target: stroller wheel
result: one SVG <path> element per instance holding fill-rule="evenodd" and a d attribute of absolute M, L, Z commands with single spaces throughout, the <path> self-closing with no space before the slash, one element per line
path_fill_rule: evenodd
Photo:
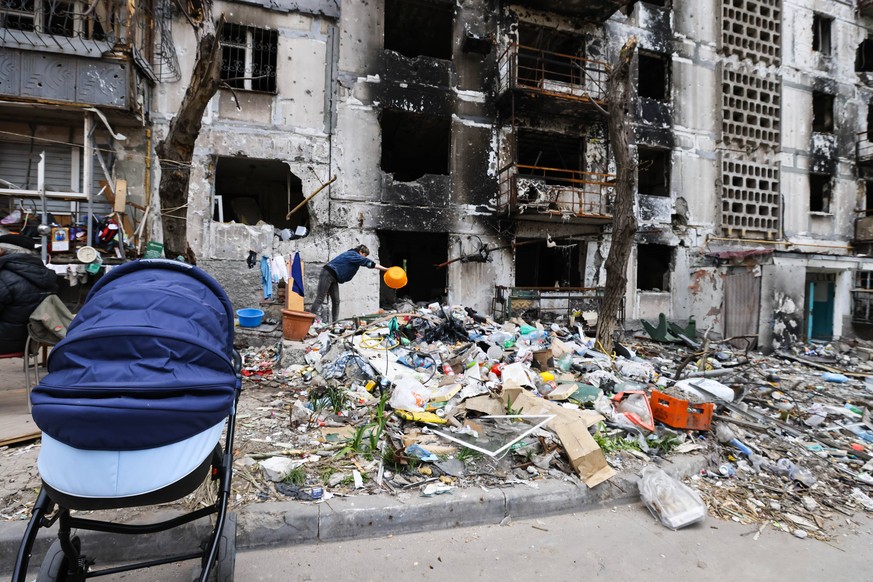
<path fill-rule="evenodd" d="M 39 582 L 51 582 L 67 580 L 69 562 L 68 558 L 64 553 L 59 539 L 56 539 L 50 547 L 41 565 L 36 581 Z M 73 536 L 70 541 L 78 551 L 81 547 L 81 543 L 78 536 Z"/>
<path fill-rule="evenodd" d="M 218 554 L 211 579 L 217 582 L 233 582 L 235 565 L 237 522 L 237 514 L 234 512 L 228 512 L 226 516 L 223 529 L 219 539 L 219 543 Z"/>

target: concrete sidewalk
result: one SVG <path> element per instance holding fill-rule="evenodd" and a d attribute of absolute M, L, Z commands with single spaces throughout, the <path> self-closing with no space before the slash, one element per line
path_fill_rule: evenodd
<path fill-rule="evenodd" d="M 434 497 L 422 497 L 417 489 L 396 496 L 370 495 L 339 497 L 317 504 L 294 501 L 250 505 L 238 511 L 237 547 L 241 549 L 365 538 L 475 525 L 496 524 L 508 517 L 519 519 L 590 510 L 599 507 L 626 504 L 638 501 L 638 475 L 621 472 L 594 489 L 564 481 L 545 480 L 499 489 L 464 488 Z M 126 536 L 89 532 L 82 533 L 83 550 L 97 559 L 99 564 L 163 557 L 196 548 L 200 540 L 208 534 L 210 526 L 206 519 L 170 531 L 140 536 Z M 26 522 L 0 522 L 0 562 L 3 576 L 11 573 Z M 680 478 L 700 471 L 707 464 L 702 456 L 677 456 L 662 465 L 667 472 Z M 37 568 L 56 534 L 54 529 L 40 531 L 29 568 Z M 155 513 L 148 521 L 157 521 L 172 516 L 166 512 Z"/>

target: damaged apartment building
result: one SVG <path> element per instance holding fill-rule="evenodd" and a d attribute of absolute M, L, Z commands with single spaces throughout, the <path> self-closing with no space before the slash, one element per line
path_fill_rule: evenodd
<path fill-rule="evenodd" d="M 621 46 L 633 35 L 639 42 L 632 69 L 631 148 L 638 161 L 635 206 L 638 222 L 622 316 L 628 329 L 664 314 L 674 322 L 694 321 L 712 337 L 751 336 L 765 349 L 781 349 L 796 341 L 866 335 L 873 320 L 873 265 L 868 257 L 873 235 L 873 142 L 866 137 L 873 124 L 873 1 L 869 0 L 374 0 L 216 1 L 227 22 L 221 31 L 223 84 L 207 108 L 194 153 L 187 213 L 189 242 L 201 265 L 225 286 L 237 308 L 256 305 L 263 299 L 260 270 L 247 267 L 247 257 L 299 252 L 305 265 L 306 305 L 312 302 L 320 267 L 333 256 L 363 242 L 383 265 L 401 265 L 410 282 L 399 294 L 410 301 L 460 303 L 499 317 L 569 315 L 593 322 L 609 250 L 616 169 L 606 124 L 608 74 Z M 56 220 L 92 225 L 91 215 L 110 213 L 123 193 L 123 231 L 137 243 L 160 238 L 157 195 L 160 168 L 153 151 L 183 99 L 196 54 L 194 33 L 169 0 L 119 4 L 105 0 L 0 0 L 0 187 L 5 208 L 38 213 L 40 175 Z M 398 299 L 373 272 L 364 272 L 343 286 L 342 316 L 373 311 Z M 36 166 L 45 151 L 44 172 Z"/>

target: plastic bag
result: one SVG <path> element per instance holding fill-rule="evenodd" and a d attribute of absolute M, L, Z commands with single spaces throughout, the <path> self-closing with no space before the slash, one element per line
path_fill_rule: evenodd
<path fill-rule="evenodd" d="M 622 415 L 633 424 L 649 432 L 654 431 L 654 420 L 649 398 L 644 391 L 623 391 L 613 396 L 613 404 L 616 415 Z"/>
<path fill-rule="evenodd" d="M 388 404 L 393 408 L 403 410 L 415 412 L 423 412 L 430 399 L 432 391 L 413 378 L 407 377 L 402 377 L 396 380 L 395 386 Z"/>
<path fill-rule="evenodd" d="M 678 480 L 670 476 L 661 469 L 653 466 L 646 466 L 642 471 L 639 487 L 641 499 L 655 517 L 659 519 L 663 525 L 671 529 L 676 530 L 692 524 L 702 522 L 706 516 L 706 507 L 698 493 Z"/>

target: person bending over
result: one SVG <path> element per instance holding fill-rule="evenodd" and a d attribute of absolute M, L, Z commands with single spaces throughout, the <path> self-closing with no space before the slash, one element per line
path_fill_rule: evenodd
<path fill-rule="evenodd" d="M 383 272 L 389 269 L 368 258 L 369 250 L 366 245 L 360 245 L 354 248 L 344 252 L 334 258 L 323 267 L 320 273 L 318 286 L 315 299 L 311 307 L 312 312 L 320 317 L 320 311 L 326 295 L 330 297 L 332 306 L 331 313 L 331 322 L 338 319 L 340 301 L 339 294 L 339 284 L 350 281 L 356 274 L 361 266 L 376 269 Z"/>

